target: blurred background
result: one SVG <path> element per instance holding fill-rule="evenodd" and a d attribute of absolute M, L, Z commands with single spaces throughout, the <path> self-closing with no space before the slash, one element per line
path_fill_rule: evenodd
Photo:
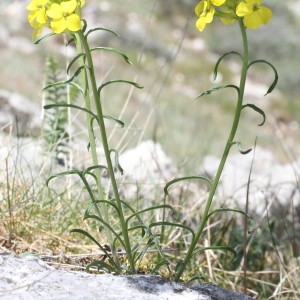
<path fill-rule="evenodd" d="M 118 0 L 110 1 L 88 0 L 83 10 L 83 16 L 91 28 L 98 26 L 110 28 L 120 34 L 121 38 L 105 32 L 94 33 L 90 38 L 91 45 L 115 47 L 128 55 L 134 65 L 128 65 L 118 56 L 111 53 L 95 53 L 94 57 L 99 83 L 113 79 L 133 80 L 145 87 L 141 91 L 124 84 L 108 86 L 104 93 L 103 102 L 105 113 L 118 117 L 124 109 L 122 119 L 125 123 L 125 128 L 116 130 L 112 138 L 111 142 L 123 149 L 134 147 L 142 140 L 149 139 L 159 142 L 177 166 L 189 173 L 199 166 L 203 157 L 207 154 L 221 155 L 233 117 L 236 100 L 235 92 L 225 90 L 194 100 L 198 94 L 217 85 L 224 84 L 237 84 L 239 80 L 240 65 L 237 57 L 232 56 L 222 61 L 216 81 L 212 82 L 212 73 L 214 65 L 221 54 L 231 50 L 242 52 L 242 43 L 237 24 L 225 26 L 217 19 L 201 33 L 195 27 L 196 18 L 194 8 L 198 1 L 194 0 Z M 278 86 L 271 95 L 264 96 L 274 77 L 273 71 L 265 65 L 254 65 L 249 72 L 244 103 L 253 103 L 266 111 L 267 121 L 263 127 L 256 127 L 261 121 L 261 116 L 250 110 L 243 112 L 237 137 L 242 143 L 244 148 L 250 148 L 254 143 L 255 137 L 258 136 L 258 144 L 272 150 L 282 161 L 289 160 L 283 153 L 282 145 L 288 145 L 291 156 L 297 156 L 299 152 L 300 65 L 299 54 L 300 45 L 299 30 L 300 1 L 279 1 L 265 0 L 263 4 L 273 9 L 273 17 L 270 23 L 255 30 L 248 30 L 250 50 L 250 59 L 266 59 L 275 66 L 279 74 Z M 30 0 L 0 0 L 0 89 L 23 95 L 42 109 L 42 100 L 39 93 L 43 86 L 46 57 L 53 56 L 59 62 L 63 71 L 76 52 L 73 46 L 64 47 L 66 41 L 62 35 L 52 37 L 35 46 L 31 40 L 32 29 L 27 22 L 26 6 Z M 73 134 L 85 139 L 84 116 L 74 113 L 73 118 L 74 130 Z M 126 135 L 121 147 L 118 143 L 126 131 Z M 84 102 L 78 98 L 78 106 Z"/>

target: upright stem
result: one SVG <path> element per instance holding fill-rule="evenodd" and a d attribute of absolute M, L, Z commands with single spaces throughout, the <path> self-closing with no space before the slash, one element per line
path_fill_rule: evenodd
<path fill-rule="evenodd" d="M 110 155 L 110 149 L 109 149 L 107 137 L 102 109 L 100 96 L 98 92 L 93 63 L 91 52 L 85 36 L 81 30 L 76 33 L 81 41 L 84 48 L 87 62 L 90 77 L 89 75 L 91 85 L 98 118 L 103 147 L 106 159 L 108 169 L 116 202 L 118 209 L 118 215 L 120 222 L 121 227 L 124 241 L 126 254 L 130 264 L 131 272 L 135 274 L 135 267 L 132 255 L 131 247 L 130 243 L 126 224 L 125 220 L 122 206 L 116 181 L 113 167 Z M 111 246 L 114 259 L 117 259 L 116 263 L 119 263 L 117 252 L 113 242 Z M 104 215 L 104 219 L 108 219 L 108 215 L 107 212 L 105 217 Z"/>
<path fill-rule="evenodd" d="M 248 66 L 248 45 L 246 31 L 243 22 L 242 18 L 238 18 L 238 21 L 242 36 L 243 42 L 243 53 L 242 68 L 239 87 L 238 99 L 236 107 L 235 115 L 231 130 L 219 165 L 215 178 L 213 181 L 203 215 L 201 220 L 197 231 L 193 240 L 192 241 L 181 267 L 175 276 L 175 281 L 179 281 L 180 278 L 187 264 L 190 260 L 193 255 L 193 252 L 204 229 L 207 221 L 207 217 L 209 213 L 214 195 L 218 186 L 219 181 L 233 141 L 237 130 L 240 118 L 242 107 L 245 86 Z"/>

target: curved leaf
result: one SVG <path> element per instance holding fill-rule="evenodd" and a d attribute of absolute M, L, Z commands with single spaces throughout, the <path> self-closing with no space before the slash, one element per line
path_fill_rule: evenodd
<path fill-rule="evenodd" d="M 87 21 L 85 19 L 81 19 L 81 20 L 83 24 L 83 26 L 81 30 L 83 33 L 86 31 L 87 27 Z"/>
<path fill-rule="evenodd" d="M 86 108 L 81 107 L 73 104 L 68 104 L 63 103 L 59 104 L 52 104 L 46 105 L 42 108 L 47 109 L 49 109 L 55 107 L 66 107 L 75 108 L 79 110 L 81 110 L 92 115 L 97 121 L 99 124 L 98 117 L 98 116 L 91 111 L 86 109 Z"/>
<path fill-rule="evenodd" d="M 275 78 L 273 82 L 264 96 L 265 96 L 273 91 L 273 90 L 277 84 L 278 80 L 278 73 L 276 69 L 272 64 L 265 60 L 256 60 L 252 62 L 248 65 L 248 70 L 250 67 L 250 66 L 256 63 L 263 63 L 268 65 L 273 69 L 275 76 Z"/>
<path fill-rule="evenodd" d="M 126 83 L 132 85 L 137 88 L 141 89 L 144 87 L 134 82 L 125 80 L 112 80 L 107 82 L 106 82 L 99 87 L 98 90 L 98 94 L 100 94 L 101 90 L 106 86 L 113 83 Z"/>
<path fill-rule="evenodd" d="M 151 274 L 155 274 L 161 267 L 165 265 L 169 266 L 170 262 L 169 264 L 168 260 L 165 259 L 161 261 L 151 270 Z"/>
<path fill-rule="evenodd" d="M 194 239 L 195 235 L 194 231 L 189 227 L 185 225 L 178 223 L 174 223 L 165 221 L 161 221 L 159 222 L 152 223 L 149 225 L 149 229 L 151 229 L 153 227 L 162 225 L 165 226 L 172 226 L 182 228 L 188 230 L 192 235 L 192 239 Z"/>
<path fill-rule="evenodd" d="M 220 212 L 228 212 L 226 211 L 235 212 L 241 214 L 248 218 L 251 224 L 251 227 L 249 231 L 251 233 L 253 229 L 254 225 L 254 221 L 252 217 L 248 214 L 241 210 L 236 209 L 224 208 L 218 208 L 220 209 L 216 209 L 211 212 L 207 215 L 207 219 L 209 218 L 214 214 Z"/>
<path fill-rule="evenodd" d="M 120 273 L 117 268 L 115 268 L 109 264 L 108 264 L 101 260 L 97 260 L 90 263 L 86 266 L 86 270 L 88 271 L 93 267 L 97 267 L 98 272 L 99 271 L 102 270 L 107 273 L 108 272 L 110 272 L 120 274 Z"/>
<path fill-rule="evenodd" d="M 162 205 L 153 206 L 137 212 L 133 212 L 135 213 L 131 215 L 126 219 L 126 224 L 128 224 L 129 220 L 134 217 L 138 217 L 137 216 L 148 211 L 155 210 L 155 209 L 168 208 L 172 211 L 172 215 L 174 212 L 174 210 L 172 206 L 166 204 L 162 204 Z"/>
<path fill-rule="evenodd" d="M 235 51 L 232 51 L 228 52 L 222 55 L 218 60 L 215 66 L 213 73 L 213 79 L 214 81 L 217 77 L 218 69 L 218 67 L 223 58 L 231 54 L 235 54 L 239 56 L 242 60 L 243 59 L 242 56 L 242 55 Z"/>
<path fill-rule="evenodd" d="M 87 174 L 91 174 L 89 173 L 91 170 L 98 169 L 104 169 L 108 170 L 108 168 L 106 166 L 102 165 L 94 165 L 96 166 L 92 166 L 85 169 L 82 174 L 84 175 Z"/>
<path fill-rule="evenodd" d="M 113 152 L 115 153 L 115 165 L 117 169 L 118 169 L 122 176 L 123 174 L 123 170 L 119 163 L 119 155 L 117 150 L 115 149 L 110 149 L 110 153 Z"/>
<path fill-rule="evenodd" d="M 86 39 L 90 33 L 97 31 L 106 31 L 111 33 L 118 37 L 122 37 L 114 31 L 103 27 L 98 27 L 94 28 L 88 31 L 85 36 L 86 36 Z"/>
<path fill-rule="evenodd" d="M 72 60 L 69 64 L 66 71 L 67 73 L 68 74 L 71 67 L 75 62 L 77 59 L 83 56 L 85 60 L 86 55 L 85 53 L 81 53 L 79 54 L 74 58 Z"/>
<path fill-rule="evenodd" d="M 84 218 L 85 219 L 94 219 L 102 223 L 105 227 L 109 229 L 111 233 L 115 236 L 116 240 L 118 240 L 121 244 L 124 249 L 126 249 L 126 246 L 124 242 L 120 237 L 120 234 L 119 234 L 106 222 L 100 217 L 95 215 L 91 215 L 91 214 Z M 104 201 L 103 199 L 102 201 Z"/>
<path fill-rule="evenodd" d="M 242 105 L 242 109 L 246 108 L 244 107 L 249 107 L 253 109 L 255 111 L 262 115 L 263 119 L 262 123 L 261 123 L 257 126 L 261 126 L 264 125 L 265 121 L 266 121 L 266 117 L 264 111 L 256 106 L 257 105 L 251 104 L 244 104 L 246 105 Z"/>
<path fill-rule="evenodd" d="M 120 125 L 122 127 L 126 126 L 125 125 L 124 122 L 123 122 L 120 120 L 108 115 L 103 115 L 103 118 L 105 118 L 113 121 Z"/>
<path fill-rule="evenodd" d="M 244 155 L 252 151 L 252 150 L 251 148 L 247 150 L 243 151 L 241 147 L 241 142 L 235 141 L 236 142 L 232 142 L 231 141 L 230 146 L 232 146 L 236 144 L 238 147 L 238 151 L 242 154 Z"/>
<path fill-rule="evenodd" d="M 111 255 L 106 249 L 106 248 L 101 245 L 94 237 L 84 230 L 80 229 L 73 229 L 69 232 L 74 233 L 78 233 L 82 234 L 88 238 L 96 244 L 105 254 L 109 260 L 111 264 L 116 266 L 115 262 L 114 261 L 111 256 Z"/>
<path fill-rule="evenodd" d="M 116 53 L 117 54 L 118 54 L 123 57 L 123 58 L 128 64 L 132 65 L 132 64 L 128 57 L 123 53 L 113 48 L 107 47 L 97 47 L 90 49 L 91 53 L 93 51 L 99 50 L 103 50 Z"/>
<path fill-rule="evenodd" d="M 82 69 L 88 68 L 88 67 L 84 65 L 84 66 L 79 67 L 74 74 L 74 75 L 67 80 L 62 82 L 55 82 L 57 83 L 50 84 L 43 88 L 41 92 L 39 93 L 41 94 L 47 90 L 48 89 L 55 86 L 67 84 L 71 84 L 71 83 L 80 73 Z"/>
<path fill-rule="evenodd" d="M 91 209 L 99 203 L 103 203 L 107 204 L 111 206 L 115 209 L 119 216 L 120 213 L 119 210 L 117 206 L 111 202 L 107 200 L 96 200 L 94 201 L 88 205 L 88 206 L 85 211 L 83 220 L 90 218 L 90 216 L 95 216 L 92 214 L 90 214 Z"/>
<path fill-rule="evenodd" d="M 50 33 L 41 38 L 34 42 L 34 44 L 38 44 L 42 42 L 44 40 L 56 34 L 52 32 L 53 33 Z"/>
<path fill-rule="evenodd" d="M 49 177 L 46 181 L 46 186 L 48 186 L 49 182 L 53 179 L 58 177 L 63 176 L 69 175 L 76 174 L 81 178 L 82 178 L 82 171 L 74 169 L 75 170 L 66 171 L 58 173 Z"/>
<path fill-rule="evenodd" d="M 212 185 L 212 181 L 209 179 L 205 177 L 199 176 L 189 176 L 185 177 L 182 177 L 174 179 L 170 181 L 165 185 L 164 190 L 165 195 L 169 195 L 168 190 L 169 187 L 173 184 L 177 182 L 187 180 L 194 179 L 198 179 L 206 181 L 210 186 Z"/>
<path fill-rule="evenodd" d="M 234 259 L 232 260 L 236 260 L 238 256 L 237 252 L 231 247 L 225 246 L 208 246 L 210 247 L 205 247 L 199 248 L 194 250 L 191 257 L 197 254 L 206 250 L 223 250 L 228 251 L 234 254 Z"/>
<path fill-rule="evenodd" d="M 237 91 L 239 95 L 239 87 L 238 87 L 235 85 L 221 85 L 223 86 L 218 86 L 204 92 L 198 95 L 195 99 L 197 99 L 205 95 L 211 94 L 213 92 L 226 88 L 233 88 L 237 90 Z"/>
<path fill-rule="evenodd" d="M 71 175 L 75 174 L 79 176 L 83 182 L 88 192 L 90 197 L 91 197 L 92 201 L 95 201 L 95 199 L 92 191 L 86 179 L 83 175 L 83 172 L 79 170 L 74 169 L 74 170 L 67 171 L 59 173 L 56 174 L 49 177 L 46 181 L 46 186 L 48 186 L 49 182 L 53 179 L 62 176 Z"/>
<path fill-rule="evenodd" d="M 185 268 L 185 265 L 183 260 L 179 260 L 177 264 L 176 263 L 175 272 L 178 272 L 181 268 Z"/>
<path fill-rule="evenodd" d="M 147 243 L 139 253 L 137 252 L 133 253 L 136 254 L 138 254 L 136 258 L 134 254 L 134 257 L 133 258 L 135 263 L 137 264 L 137 268 L 139 267 L 145 254 L 147 253 L 148 248 L 154 244 L 151 238 L 150 238 Z"/>

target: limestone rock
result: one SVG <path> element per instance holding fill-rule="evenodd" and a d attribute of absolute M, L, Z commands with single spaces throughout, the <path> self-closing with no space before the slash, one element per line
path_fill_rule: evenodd
<path fill-rule="evenodd" d="M 167 281 L 159 276 L 144 275 L 122 276 L 90 274 L 85 272 L 75 271 L 68 271 L 60 268 L 56 269 L 35 256 L 29 255 L 21 258 L 9 253 L 0 253 L 0 297 L 8 299 L 20 300 L 59 299 L 69 300 L 80 299 L 93 300 L 91 299 L 154 300 L 249 300 L 254 299 L 239 293 L 229 291 L 212 284 L 199 284 L 189 285 L 172 282 Z"/>

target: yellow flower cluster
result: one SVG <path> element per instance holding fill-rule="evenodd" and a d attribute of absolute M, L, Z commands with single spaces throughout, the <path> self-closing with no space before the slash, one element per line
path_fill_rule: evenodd
<path fill-rule="evenodd" d="M 41 34 L 43 27 L 47 27 L 51 28 L 54 33 L 58 34 L 64 32 L 75 32 L 81 29 L 81 8 L 85 5 L 85 0 L 32 0 L 26 8 L 30 12 L 28 16 L 28 20 L 31 25 L 34 29 L 32 36 L 33 40 Z"/>
<path fill-rule="evenodd" d="M 233 23 L 239 18 L 243 18 L 244 26 L 247 28 L 256 29 L 262 24 L 267 24 L 271 20 L 272 16 L 272 11 L 266 7 L 261 5 L 263 0 L 201 0 L 195 8 L 195 13 L 199 18 L 196 24 L 197 28 L 201 31 L 203 31 L 207 23 L 211 23 L 215 15 L 219 17 L 224 24 L 228 25 Z M 218 10 L 215 9 L 219 6 Z"/>

